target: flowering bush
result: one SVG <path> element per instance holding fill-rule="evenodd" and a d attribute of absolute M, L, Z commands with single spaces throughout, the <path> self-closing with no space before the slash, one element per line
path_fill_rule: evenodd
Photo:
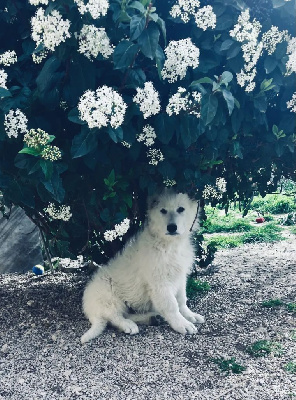
<path fill-rule="evenodd" d="M 282 176 L 291 177 L 295 174 L 296 51 L 295 24 L 295 0 L 226 0 L 2 0 L 0 7 L 0 189 L 5 206 L 20 205 L 44 233 L 52 255 L 75 258 L 79 254 L 105 262 L 143 222 L 147 195 L 166 186 L 187 192 L 196 198 L 226 205 L 235 198 L 243 201 L 246 209 L 254 189 L 263 195 L 273 190 Z"/>

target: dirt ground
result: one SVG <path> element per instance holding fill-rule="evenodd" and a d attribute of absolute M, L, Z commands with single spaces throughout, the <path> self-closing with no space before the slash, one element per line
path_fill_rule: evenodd
<path fill-rule="evenodd" d="M 0 400 L 70 399 L 123 400 L 185 399 L 208 400 L 281 400 L 296 399 L 296 374 L 285 370 L 289 362 L 296 362 L 296 313 L 290 312 L 285 305 L 275 308 L 263 308 L 261 302 L 277 298 L 286 303 L 296 302 L 296 236 L 290 235 L 286 240 L 275 244 L 255 244 L 233 249 L 219 251 L 211 267 L 200 272 L 200 279 L 210 283 L 211 289 L 208 293 L 202 294 L 190 303 L 192 309 L 206 316 L 206 323 L 201 326 L 197 334 L 183 336 L 173 332 L 167 324 L 150 327 L 141 327 L 138 335 L 128 336 L 110 328 L 100 337 L 84 345 L 80 345 L 80 337 L 89 326 L 81 311 L 81 300 L 83 289 L 88 278 L 85 274 L 72 274 L 58 273 L 36 277 L 32 273 L 0 275 L 0 297 L 1 301 L 0 320 Z M 247 353 L 246 348 L 256 340 L 271 340 L 275 345 L 272 353 L 264 357 L 254 357 Z M 234 356 L 237 363 L 247 368 L 242 374 L 223 373 L 212 360 L 221 357 L 228 359 Z"/>

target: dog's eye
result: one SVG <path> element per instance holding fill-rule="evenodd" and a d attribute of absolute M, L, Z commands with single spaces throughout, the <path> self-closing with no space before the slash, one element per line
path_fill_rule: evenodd
<path fill-rule="evenodd" d="M 183 207 L 179 207 L 177 210 L 178 213 L 181 213 L 185 211 L 185 209 Z"/>
<path fill-rule="evenodd" d="M 166 210 L 162 208 L 160 211 L 162 214 L 167 214 L 167 210 Z"/>

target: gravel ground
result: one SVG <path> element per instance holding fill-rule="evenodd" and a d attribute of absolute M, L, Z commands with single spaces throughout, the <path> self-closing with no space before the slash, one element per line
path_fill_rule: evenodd
<path fill-rule="evenodd" d="M 53 399 L 140 400 L 185 399 L 208 400 L 280 400 L 296 399 L 296 374 L 286 371 L 285 366 L 291 361 L 296 362 L 296 313 L 289 312 L 285 306 L 271 309 L 261 307 L 262 301 L 278 298 L 286 302 L 296 302 L 296 238 L 291 236 L 286 240 L 276 244 L 264 244 L 248 245 L 235 249 L 219 251 L 212 266 L 207 270 L 201 272 L 201 279 L 209 282 L 212 288 L 208 293 L 201 295 L 190 304 L 193 309 L 205 315 L 207 321 L 194 336 L 183 336 L 174 332 L 164 323 L 157 326 L 140 328 L 140 334 L 131 337 L 110 328 L 100 337 L 84 345 L 80 345 L 80 337 L 89 326 L 81 311 L 81 297 L 87 278 L 84 274 L 72 274 L 58 273 L 37 278 L 30 273 L 19 275 L 0 275 L 0 296 L 1 300 L 0 323 L 0 399 L 18 400 Z M 254 358 L 245 351 L 255 340 L 267 339 L 279 344 L 282 348 L 265 357 Z M 236 358 L 236 362 L 248 368 L 241 374 L 223 374 L 211 358 Z"/>

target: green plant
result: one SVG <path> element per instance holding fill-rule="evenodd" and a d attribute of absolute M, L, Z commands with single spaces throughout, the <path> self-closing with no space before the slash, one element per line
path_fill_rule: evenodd
<path fill-rule="evenodd" d="M 187 281 L 186 291 L 188 298 L 193 298 L 199 293 L 201 293 L 209 291 L 211 288 L 210 284 L 209 283 L 205 281 L 201 281 L 193 278 L 194 277 L 189 277 Z"/>
<path fill-rule="evenodd" d="M 280 299 L 273 299 L 266 301 L 262 302 L 261 306 L 264 307 L 269 308 L 273 308 L 278 307 L 284 305 L 284 301 L 283 303 Z"/>
<path fill-rule="evenodd" d="M 220 235 L 222 236 L 217 236 L 213 235 L 205 242 L 209 245 L 213 246 L 218 249 L 229 248 L 234 248 L 243 245 L 243 240 L 242 242 L 241 236 L 236 235 L 230 236 L 226 236 Z"/>
<path fill-rule="evenodd" d="M 296 204 L 293 198 L 286 196 L 282 194 L 269 194 L 264 197 L 258 196 L 254 197 L 254 198 L 250 205 L 250 208 L 264 214 L 267 213 L 274 214 L 278 214 L 289 213 L 296 209 Z"/>
<path fill-rule="evenodd" d="M 295 374 L 296 374 L 296 362 L 290 362 L 286 365 L 285 369 L 289 372 Z"/>
<path fill-rule="evenodd" d="M 296 313 L 296 303 L 288 303 L 287 306 L 288 311 L 295 313 Z"/>
<path fill-rule="evenodd" d="M 295 124 L 294 105 L 295 71 L 292 54 L 295 0 L 279 0 L 259 7 L 255 3 L 250 10 L 239 0 L 213 0 L 208 8 L 194 4 L 188 13 L 177 0 L 101 0 L 95 3 L 84 0 L 2 0 L 0 7 L 0 37 L 6 39 L 1 42 L 0 57 L 0 189 L 3 195 L 1 203 L 9 209 L 13 204 L 20 206 L 43 233 L 51 255 L 76 258 L 78 253 L 101 264 L 111 258 L 142 225 L 149 195 L 168 186 L 187 192 L 197 200 L 202 198 L 227 209 L 231 201 L 238 201 L 246 213 L 255 190 L 262 195 L 277 189 L 277 183 L 282 176 L 291 177 L 295 174 Z M 276 26 L 279 33 L 275 42 L 267 40 Z M 254 35 L 245 34 L 246 26 L 253 30 Z M 119 236 L 114 228 L 122 223 Z M 254 49 L 263 49 L 257 55 Z"/>
<path fill-rule="evenodd" d="M 248 346 L 246 350 L 251 356 L 258 357 L 266 356 L 267 355 L 273 353 L 276 355 L 280 355 L 282 351 L 281 345 L 279 343 L 266 340 L 261 340 L 254 342 L 252 345 Z"/>
<path fill-rule="evenodd" d="M 289 226 L 296 225 L 296 213 L 290 213 L 279 221 L 283 225 Z"/>
<path fill-rule="evenodd" d="M 242 239 L 243 243 L 254 243 L 259 242 L 257 243 L 266 242 L 272 242 L 276 241 L 283 240 L 283 238 L 281 234 L 280 235 L 281 229 L 277 224 L 271 223 L 270 224 L 263 226 L 255 227 L 252 231 L 242 235 Z"/>
<path fill-rule="evenodd" d="M 229 374 L 231 372 L 235 374 L 239 374 L 246 370 L 246 367 L 237 363 L 235 358 L 233 357 L 229 358 L 231 359 L 226 359 L 222 357 L 223 358 L 212 359 L 212 363 L 213 362 L 218 365 L 218 366 L 222 372 L 226 372 L 226 374 Z"/>

